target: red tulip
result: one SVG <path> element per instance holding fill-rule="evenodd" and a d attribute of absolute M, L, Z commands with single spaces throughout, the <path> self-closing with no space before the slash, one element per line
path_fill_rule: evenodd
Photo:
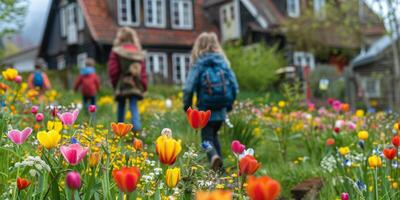
<path fill-rule="evenodd" d="M 246 189 L 247 193 L 251 200 L 274 200 L 278 198 L 280 194 L 281 188 L 280 183 L 275 180 L 269 177 L 265 176 L 258 178 L 251 176 L 248 180 Z"/>
<path fill-rule="evenodd" d="M 112 174 L 113 178 L 117 185 L 120 190 L 121 191 L 125 193 L 129 193 L 133 192 L 136 188 L 138 181 L 139 183 L 140 176 L 140 172 L 138 168 L 136 167 L 132 167 L 126 168 L 128 167 L 124 167 L 119 170 L 113 170 Z"/>
<path fill-rule="evenodd" d="M 339 127 L 335 127 L 334 130 L 334 132 L 338 134 L 339 132 L 340 134 L 340 128 Z"/>
<path fill-rule="evenodd" d="M 395 158 L 397 154 L 397 150 L 394 148 L 385 148 L 383 151 L 384 156 L 389 160 L 391 160 Z"/>
<path fill-rule="evenodd" d="M 17 181 L 17 184 L 18 190 L 22 190 L 26 188 L 30 185 L 30 182 L 26 179 L 18 177 L 16 183 Z"/>
<path fill-rule="evenodd" d="M 31 113 L 35 115 L 38 113 L 39 107 L 37 106 L 32 106 L 31 109 Z"/>
<path fill-rule="evenodd" d="M 392 138 L 392 143 L 395 147 L 399 147 L 400 145 L 400 137 L 397 135 Z"/>
<path fill-rule="evenodd" d="M 91 105 L 88 107 L 88 111 L 91 113 L 92 113 L 96 112 L 97 108 L 96 105 Z"/>
<path fill-rule="evenodd" d="M 189 108 L 186 113 L 187 119 L 189 123 L 192 128 L 198 130 L 204 128 L 207 124 L 209 120 L 211 115 L 211 111 L 210 110 L 204 111 L 200 111 L 195 109 Z"/>
<path fill-rule="evenodd" d="M 239 164 L 240 174 L 249 175 L 251 175 L 255 173 L 261 165 L 254 157 L 250 155 L 246 155 L 246 156 L 241 159 L 240 158 Z"/>
<path fill-rule="evenodd" d="M 326 145 L 329 146 L 333 146 L 335 143 L 335 139 L 333 138 L 328 138 L 326 141 Z"/>

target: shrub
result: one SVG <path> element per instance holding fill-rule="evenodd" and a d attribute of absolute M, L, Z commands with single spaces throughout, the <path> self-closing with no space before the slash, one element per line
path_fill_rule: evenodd
<path fill-rule="evenodd" d="M 232 44 L 225 46 L 226 53 L 229 60 L 232 68 L 236 75 L 241 89 L 245 90 L 260 91 L 265 91 L 278 77 L 274 72 L 279 68 L 285 66 L 285 61 L 284 57 L 281 53 L 277 52 L 276 47 L 267 47 L 264 43 L 260 43 L 245 47 L 242 45 Z"/>

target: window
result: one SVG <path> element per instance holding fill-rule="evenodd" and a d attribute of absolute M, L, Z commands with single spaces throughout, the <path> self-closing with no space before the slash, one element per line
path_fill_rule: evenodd
<path fill-rule="evenodd" d="M 77 55 L 77 65 L 79 69 L 84 68 L 86 64 L 85 63 L 87 58 L 87 54 L 84 52 L 85 53 L 81 53 Z"/>
<path fill-rule="evenodd" d="M 190 68 L 190 54 L 180 53 L 174 53 L 172 57 L 173 69 L 173 79 L 175 83 L 184 83 L 189 72 Z"/>
<path fill-rule="evenodd" d="M 369 77 L 365 77 L 363 80 L 363 87 L 365 91 L 365 96 L 368 98 L 377 98 L 381 96 L 380 89 L 380 80 L 378 79 L 373 78 Z"/>
<path fill-rule="evenodd" d="M 160 78 L 166 79 L 168 76 L 167 56 L 165 53 L 157 53 L 153 52 L 147 54 L 146 63 L 146 70 L 152 80 L 157 79 L 157 77 L 162 77 Z"/>
<path fill-rule="evenodd" d="M 171 3 L 171 11 L 172 27 L 178 29 L 192 29 L 193 27 L 193 18 L 192 5 L 192 1 L 190 0 L 172 0 Z"/>
<path fill-rule="evenodd" d="M 287 10 L 288 16 L 293 17 L 299 17 L 300 15 L 300 0 L 287 0 Z"/>
<path fill-rule="evenodd" d="M 153 27 L 164 28 L 166 23 L 165 22 L 165 6 L 166 8 L 165 2 L 167 1 L 163 0 L 145 0 L 144 10 L 145 14 L 145 25 L 149 27 Z"/>
<path fill-rule="evenodd" d="M 316 68 L 315 67 L 315 62 L 314 55 L 312 53 L 306 52 L 294 52 L 293 60 L 293 64 L 297 66 L 306 67 L 310 67 L 312 69 Z"/>
<path fill-rule="evenodd" d="M 118 0 L 118 21 L 119 25 L 124 26 L 124 25 L 137 26 L 140 24 L 140 0 Z"/>
<path fill-rule="evenodd" d="M 83 13 L 81 8 L 78 5 L 77 7 L 77 13 L 78 19 L 77 17 L 78 30 L 83 30 L 85 26 Z"/>
<path fill-rule="evenodd" d="M 83 30 L 84 28 L 84 17 L 82 12 L 79 6 L 75 3 L 70 3 L 60 8 L 60 29 L 61 35 L 62 37 L 66 37 L 69 44 L 77 43 L 78 39 L 78 31 Z"/>
<path fill-rule="evenodd" d="M 322 19 L 323 18 L 325 17 L 324 7 L 325 5 L 325 0 L 314 0 L 314 11 L 317 16 Z"/>
<path fill-rule="evenodd" d="M 238 2 L 234 1 L 234 2 L 227 3 L 221 6 L 219 12 L 221 24 L 220 25 L 221 33 L 223 42 L 224 41 L 226 41 L 240 38 L 241 33 L 239 17 L 239 7 Z"/>
<path fill-rule="evenodd" d="M 58 56 L 57 59 L 57 69 L 61 70 L 64 69 L 65 69 L 66 65 L 65 59 L 64 56 Z"/>

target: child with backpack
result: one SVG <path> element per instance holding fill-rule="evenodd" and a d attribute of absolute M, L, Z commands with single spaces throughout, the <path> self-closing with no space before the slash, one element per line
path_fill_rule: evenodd
<path fill-rule="evenodd" d="M 75 92 L 76 91 L 80 88 L 83 98 L 83 104 L 85 109 L 88 110 L 89 105 L 95 105 L 96 103 L 96 96 L 98 92 L 100 89 L 100 81 L 95 71 L 95 60 L 91 58 L 87 58 L 85 62 L 85 67 L 80 70 L 80 74 L 76 81 L 74 87 Z"/>
<path fill-rule="evenodd" d="M 202 33 L 195 41 L 192 51 L 192 67 L 190 71 L 183 90 L 184 96 L 183 102 L 185 111 L 192 106 L 192 102 L 193 94 L 196 93 L 197 97 L 197 106 L 199 110 L 211 110 L 211 116 L 209 122 L 201 131 L 202 144 L 206 143 L 211 144 L 212 148 L 206 152 L 211 163 L 211 167 L 215 170 L 221 169 L 223 164 L 222 161 L 221 148 L 218 136 L 218 132 L 226 118 L 227 112 L 231 111 L 234 102 L 239 91 L 238 83 L 234 74 L 229 65 L 229 62 L 226 57 L 215 33 Z"/>
<path fill-rule="evenodd" d="M 28 85 L 30 89 L 34 89 L 39 90 L 40 97 L 41 96 L 46 92 L 44 91 L 49 90 L 51 89 L 51 85 L 46 73 L 42 70 L 42 69 L 44 65 L 44 61 L 40 60 L 37 60 L 35 63 L 35 68 L 34 72 L 31 73 L 28 78 Z"/>

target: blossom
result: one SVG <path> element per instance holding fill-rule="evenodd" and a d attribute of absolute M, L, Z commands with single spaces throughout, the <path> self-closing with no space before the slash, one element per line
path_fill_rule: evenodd
<path fill-rule="evenodd" d="M 358 133 L 358 138 L 361 140 L 367 140 L 369 135 L 367 131 L 361 131 L 359 132 Z"/>
<path fill-rule="evenodd" d="M 92 113 L 96 112 L 97 108 L 96 109 L 96 105 L 89 105 L 88 110 L 91 114 Z"/>
<path fill-rule="evenodd" d="M 76 190 L 80 188 L 81 186 L 81 178 L 79 173 L 74 171 L 67 173 L 65 182 L 68 187 L 69 188 L 73 190 Z"/>
<path fill-rule="evenodd" d="M 156 152 L 159 158 L 160 162 L 167 165 L 171 165 L 174 164 L 177 158 L 177 155 L 181 152 L 182 148 L 180 142 L 172 138 L 165 135 L 162 135 L 157 138 L 156 143 Z"/>
<path fill-rule="evenodd" d="M 136 167 L 123 167 L 122 169 L 118 170 L 113 170 L 112 172 L 112 176 L 119 190 L 125 193 L 129 193 L 135 190 L 138 182 L 139 182 L 140 178 L 140 170 Z"/>
<path fill-rule="evenodd" d="M 211 115 L 211 111 L 210 110 L 204 111 L 200 111 L 195 109 L 189 108 L 186 113 L 186 116 L 189 123 L 192 128 L 198 130 L 204 128 L 207 124 L 209 120 Z"/>
<path fill-rule="evenodd" d="M 22 190 L 26 188 L 31 184 L 29 180 L 22 178 L 18 177 L 16 182 L 17 184 L 17 186 L 18 190 Z"/>
<path fill-rule="evenodd" d="M 333 138 L 328 138 L 326 141 L 326 145 L 329 146 L 333 146 L 335 143 L 335 139 Z"/>
<path fill-rule="evenodd" d="M 232 140 L 231 146 L 231 150 L 236 154 L 241 154 L 245 149 L 245 145 L 244 145 L 239 142 L 241 141 L 235 140 L 233 142 Z"/>
<path fill-rule="evenodd" d="M 385 148 L 383 151 L 384 156 L 389 160 L 393 160 L 395 158 L 397 154 L 397 150 L 394 148 Z"/>
<path fill-rule="evenodd" d="M 5 80 L 12 81 L 18 76 L 18 71 L 16 69 L 12 68 L 9 68 L 5 70 L 2 73 L 2 75 Z"/>
<path fill-rule="evenodd" d="M 196 192 L 196 200 L 232 200 L 233 198 L 232 192 L 227 190 L 218 190 L 209 192 L 205 191 L 200 191 Z"/>
<path fill-rule="evenodd" d="M 171 169 L 171 168 L 166 170 L 166 185 L 171 188 L 174 188 L 178 183 L 180 179 L 180 169 L 178 168 L 173 168 Z"/>
<path fill-rule="evenodd" d="M 380 157 L 376 155 L 372 155 L 374 156 L 370 156 L 368 159 L 368 162 L 370 167 L 373 168 L 381 167 L 382 165 L 382 161 Z"/>
<path fill-rule="evenodd" d="M 246 155 L 246 156 L 239 160 L 239 166 L 240 174 L 249 175 L 253 175 L 258 169 L 261 165 L 254 157 L 250 155 Z"/>
<path fill-rule="evenodd" d="M 14 82 L 18 84 L 21 84 L 22 82 L 22 77 L 19 75 L 18 75 L 14 78 Z"/>
<path fill-rule="evenodd" d="M 35 115 L 38 113 L 39 107 L 37 106 L 32 106 L 31 109 L 31 113 Z"/>
<path fill-rule="evenodd" d="M 37 138 L 40 144 L 44 146 L 45 148 L 49 149 L 54 147 L 57 146 L 57 145 L 61 138 L 61 136 L 58 131 L 53 130 L 51 130 L 47 132 L 45 131 L 41 131 L 37 133 Z"/>
<path fill-rule="evenodd" d="M 111 123 L 111 126 L 113 130 L 114 134 L 120 137 L 123 137 L 128 134 L 128 133 L 133 127 L 133 125 L 132 124 L 118 123 Z"/>
<path fill-rule="evenodd" d="M 342 106 L 341 102 L 338 100 L 334 100 L 332 103 L 332 109 L 336 111 L 337 112 L 339 112 L 341 110 Z"/>
<path fill-rule="evenodd" d="M 75 165 L 77 165 L 86 155 L 89 149 L 90 148 L 84 147 L 83 147 L 79 144 L 70 144 L 69 146 L 65 146 L 65 145 L 60 147 L 60 150 L 63 156 L 68 163 L 74 166 Z"/>
<path fill-rule="evenodd" d="M 47 129 L 50 130 L 48 131 L 53 130 L 57 132 L 60 132 L 62 130 L 63 126 L 61 122 L 59 121 L 48 121 L 47 124 Z"/>
<path fill-rule="evenodd" d="M 342 193 L 341 196 L 341 200 L 349 200 L 349 194 L 347 193 Z"/>
<path fill-rule="evenodd" d="M 88 163 L 89 161 L 89 166 L 91 167 L 95 167 L 98 163 L 100 159 L 100 154 L 97 152 L 93 153 L 92 152 L 89 156 Z"/>
<path fill-rule="evenodd" d="M 349 112 L 350 110 L 350 105 L 347 103 L 343 103 L 341 106 L 341 110 L 344 112 Z"/>
<path fill-rule="evenodd" d="M 18 145 L 19 145 L 23 144 L 30 135 L 32 132 L 32 128 L 27 127 L 22 131 L 16 130 L 12 130 L 7 133 L 7 135 L 12 142 Z"/>
<path fill-rule="evenodd" d="M 344 156 L 350 153 L 350 151 L 349 147 L 340 147 L 339 150 L 338 150 L 341 155 Z"/>
<path fill-rule="evenodd" d="M 61 120 L 64 125 L 72 126 L 76 120 L 78 116 L 79 112 L 79 111 L 80 110 L 76 109 L 72 112 L 65 112 L 61 114 L 59 113 L 57 113 L 58 118 Z"/>
<path fill-rule="evenodd" d="M 246 191 L 251 200 L 274 200 L 278 198 L 280 194 L 281 188 L 280 184 L 275 180 L 269 177 L 265 176 L 258 178 L 251 176 L 250 176 L 247 182 L 247 184 Z"/>
<path fill-rule="evenodd" d="M 278 105 L 280 108 L 284 108 L 286 106 L 286 102 L 284 101 L 280 101 L 279 100 Z"/>
<path fill-rule="evenodd" d="M 133 146 L 135 150 L 141 150 L 143 148 L 143 144 L 142 140 L 135 138 L 133 142 Z"/>
<path fill-rule="evenodd" d="M 44 114 L 42 113 L 37 113 L 35 117 L 36 117 L 36 121 L 39 122 L 43 121 L 44 117 Z"/>
<path fill-rule="evenodd" d="M 364 112 L 365 114 L 364 110 L 358 109 L 355 114 L 358 118 L 360 118 L 364 117 Z"/>
<path fill-rule="evenodd" d="M 400 145 L 400 136 L 396 135 L 392 138 L 392 143 L 395 147 L 399 147 Z"/>

